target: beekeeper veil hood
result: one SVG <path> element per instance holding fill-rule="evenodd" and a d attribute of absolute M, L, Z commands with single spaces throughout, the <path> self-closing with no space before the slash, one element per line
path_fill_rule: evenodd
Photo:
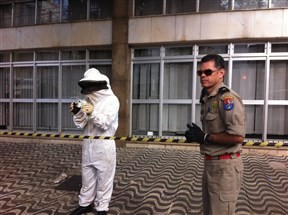
<path fill-rule="evenodd" d="M 109 81 L 108 77 L 100 73 L 97 69 L 93 68 L 89 68 L 84 74 L 84 76 L 78 83 L 78 84 L 81 88 L 81 93 L 84 94 L 89 94 L 93 92 L 105 89 L 109 89 L 110 87 Z"/>

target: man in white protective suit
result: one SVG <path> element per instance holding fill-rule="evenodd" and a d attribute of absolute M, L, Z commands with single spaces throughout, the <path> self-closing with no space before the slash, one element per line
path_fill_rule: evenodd
<path fill-rule="evenodd" d="M 82 149 L 82 187 L 79 196 L 79 207 L 74 210 L 70 215 L 79 215 L 85 213 L 92 212 L 95 206 L 98 215 L 106 215 L 107 213 L 113 190 L 113 183 L 116 165 L 116 148 L 114 140 L 88 139 L 84 139 Z M 84 135 L 95 136 L 114 136 L 118 126 L 118 122 L 119 100 L 114 94 L 111 88 L 108 77 L 102 74 L 96 68 L 91 68 L 84 73 L 84 77 L 78 83 L 81 88 L 81 93 L 85 95 L 85 100 L 71 103 L 70 107 L 70 111 L 74 114 L 73 118 L 75 125 L 79 128 L 84 128 Z"/>

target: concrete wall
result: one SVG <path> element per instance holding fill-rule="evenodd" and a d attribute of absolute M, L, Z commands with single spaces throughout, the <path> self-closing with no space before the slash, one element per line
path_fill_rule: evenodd
<path fill-rule="evenodd" d="M 39 25 L 23 27 L 11 28 L 0 29 L 0 50 L 8 50 L 31 49 L 43 48 L 64 47 L 87 46 L 107 45 L 111 45 L 112 41 L 112 20 L 107 20 L 105 21 L 89 21 L 73 23 L 66 23 L 46 25 Z"/>
<path fill-rule="evenodd" d="M 288 38 L 288 9 L 268 9 L 270 10 L 246 11 L 236 11 L 213 13 L 166 16 L 158 16 L 142 18 L 131 18 L 129 21 L 129 43 L 132 44 L 158 43 L 173 42 L 206 41 L 232 40 L 255 39 L 260 39 L 271 38 L 275 40 L 275 38 Z"/>

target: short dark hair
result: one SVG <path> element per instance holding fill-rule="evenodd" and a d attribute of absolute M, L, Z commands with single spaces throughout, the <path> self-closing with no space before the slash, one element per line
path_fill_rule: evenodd
<path fill-rule="evenodd" d="M 217 54 L 209 54 L 205 56 L 201 59 L 201 63 L 207 62 L 210 61 L 214 61 L 215 63 L 215 67 L 219 69 L 223 69 L 221 68 L 225 69 L 225 66 L 223 57 Z"/>

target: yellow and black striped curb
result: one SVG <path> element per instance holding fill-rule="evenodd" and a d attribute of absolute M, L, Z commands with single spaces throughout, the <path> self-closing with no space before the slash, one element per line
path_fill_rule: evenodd
<path fill-rule="evenodd" d="M 172 138 L 150 137 L 127 137 L 105 136 L 87 136 L 83 135 L 63 134 L 55 134 L 35 133 L 13 132 L 0 132 L 0 135 L 14 136 L 35 137 L 57 138 L 78 139 L 93 139 L 108 140 L 129 141 L 142 142 L 175 143 L 192 143 L 187 141 L 186 140 L 185 138 L 180 139 Z M 270 147 L 288 147 L 288 142 L 280 141 L 266 141 L 262 142 L 258 141 L 246 141 L 248 142 L 243 142 L 242 146 L 249 146 Z"/>

